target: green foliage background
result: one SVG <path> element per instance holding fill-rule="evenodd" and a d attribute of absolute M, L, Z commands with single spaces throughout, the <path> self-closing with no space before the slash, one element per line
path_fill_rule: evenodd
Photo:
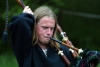
<path fill-rule="evenodd" d="M 99 43 L 100 37 L 100 16 L 99 18 L 85 17 L 81 15 L 81 16 L 76 15 L 67 13 L 67 11 L 78 12 L 90 14 L 93 14 L 100 15 L 100 7 L 99 9 L 100 3 L 99 5 L 100 1 L 100 0 L 47 0 L 49 1 L 45 0 L 26 0 L 26 1 L 24 0 L 24 3 L 29 6 L 33 10 L 42 5 L 47 5 L 53 9 L 53 10 L 56 14 L 58 18 L 58 22 L 62 29 L 66 32 L 68 36 L 70 41 L 72 42 L 75 47 L 81 48 L 85 49 L 83 48 L 88 48 L 92 50 L 95 50 L 100 51 L 99 47 L 100 41 Z M 1 34 L 0 39 L 0 67 L 18 67 L 17 62 L 14 55 L 12 50 L 11 47 L 10 38 L 10 34 L 11 34 L 9 30 L 8 44 L 7 42 L 7 44 L 3 44 L 2 39 L 2 34 L 4 30 L 6 18 L 5 16 L 6 4 L 6 0 L 2 2 L 0 2 L 0 36 Z M 9 0 L 9 23 L 10 21 L 12 16 L 17 15 L 21 13 L 23 9 L 20 7 L 16 0 Z M 61 37 L 60 38 L 61 40 Z"/>

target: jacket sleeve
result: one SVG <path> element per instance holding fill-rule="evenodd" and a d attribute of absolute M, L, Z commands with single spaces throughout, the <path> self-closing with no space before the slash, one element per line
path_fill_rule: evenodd
<path fill-rule="evenodd" d="M 17 60 L 21 60 L 24 56 L 26 56 L 28 52 L 32 45 L 32 31 L 34 23 L 34 16 L 29 14 L 23 13 L 18 16 L 16 16 L 12 17 L 12 19 L 10 23 L 9 22 L 9 27 L 11 31 L 11 40 L 12 48 L 14 52 L 17 59 Z"/>

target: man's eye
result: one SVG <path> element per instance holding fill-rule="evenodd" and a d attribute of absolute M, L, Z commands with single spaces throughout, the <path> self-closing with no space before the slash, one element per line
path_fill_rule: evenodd
<path fill-rule="evenodd" d="M 47 29 L 49 27 L 42 26 L 43 29 Z"/>
<path fill-rule="evenodd" d="M 54 30 L 54 27 L 52 27 L 51 30 Z"/>

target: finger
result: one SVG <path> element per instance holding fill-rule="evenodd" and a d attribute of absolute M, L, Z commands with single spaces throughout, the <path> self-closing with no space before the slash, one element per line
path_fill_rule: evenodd
<path fill-rule="evenodd" d="M 30 6 L 25 6 L 24 11 L 23 9 L 23 13 L 26 13 L 29 7 Z"/>
<path fill-rule="evenodd" d="M 29 6 L 25 6 L 24 11 L 27 7 Z"/>
<path fill-rule="evenodd" d="M 30 6 L 26 6 L 23 11 L 23 13 L 33 14 L 32 15 L 34 14 L 30 8 L 28 7 Z"/>

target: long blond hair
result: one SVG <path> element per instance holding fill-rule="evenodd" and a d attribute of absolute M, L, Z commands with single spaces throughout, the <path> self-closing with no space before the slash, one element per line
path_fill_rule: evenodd
<path fill-rule="evenodd" d="M 53 35 L 52 37 L 56 39 L 57 39 L 57 33 L 56 35 L 57 31 L 57 18 L 55 14 L 49 7 L 45 6 L 42 6 L 38 8 L 34 11 L 34 15 L 35 21 L 33 29 L 33 42 L 32 40 L 33 44 L 33 45 L 37 44 L 38 40 L 38 37 L 36 33 L 36 25 L 39 20 L 43 17 L 46 16 L 54 18 L 55 22 L 55 26 L 54 30 Z M 51 40 L 50 42 L 50 46 L 55 48 L 58 49 L 59 48 L 59 44 L 54 41 Z"/>

